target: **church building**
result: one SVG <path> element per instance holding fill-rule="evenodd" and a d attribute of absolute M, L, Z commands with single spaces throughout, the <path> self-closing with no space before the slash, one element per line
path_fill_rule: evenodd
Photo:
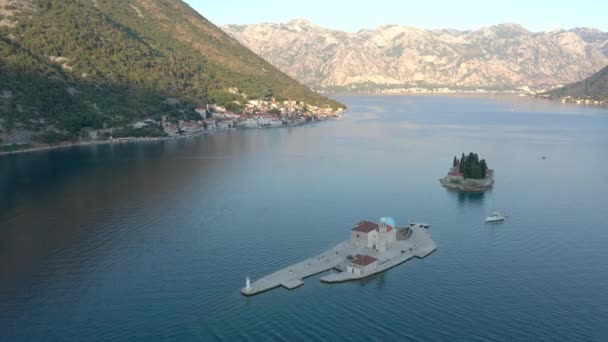
<path fill-rule="evenodd" d="M 397 231 L 394 219 L 387 217 L 382 217 L 379 224 L 364 220 L 357 223 L 351 230 L 351 242 L 354 246 L 361 247 L 370 248 L 378 252 L 384 252 L 390 248 L 391 244 L 397 240 Z"/>

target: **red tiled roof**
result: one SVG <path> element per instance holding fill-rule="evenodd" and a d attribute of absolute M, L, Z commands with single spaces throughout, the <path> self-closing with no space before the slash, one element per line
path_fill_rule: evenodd
<path fill-rule="evenodd" d="M 366 266 L 376 261 L 377 259 L 368 255 L 357 255 L 352 261 L 352 263 L 361 266 Z"/>
<path fill-rule="evenodd" d="M 355 231 L 366 233 L 368 233 L 374 230 L 379 231 L 379 225 L 375 223 L 365 220 L 364 220 L 357 223 L 352 230 Z M 387 231 L 389 232 L 394 228 L 389 225 L 385 225 L 387 226 Z"/>
<path fill-rule="evenodd" d="M 357 231 L 365 233 L 368 233 L 374 230 L 377 230 L 378 226 L 378 225 L 372 222 L 365 220 L 358 222 L 352 229 L 353 231 Z"/>

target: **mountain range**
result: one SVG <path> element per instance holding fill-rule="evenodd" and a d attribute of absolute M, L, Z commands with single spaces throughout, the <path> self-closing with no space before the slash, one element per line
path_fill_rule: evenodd
<path fill-rule="evenodd" d="M 316 105 L 336 108 L 342 105 L 312 91 L 277 69 L 221 30 L 180 0 L 0 0 L 0 139 L 11 141 L 7 137 L 18 132 L 31 135 L 37 132 L 52 132 L 50 140 L 74 139 L 86 135 L 87 130 L 124 126 L 140 118 L 158 118 L 162 115 L 169 115 L 175 120 L 198 116 L 194 109 L 207 103 L 229 106 L 236 101 L 273 97 L 280 101 L 290 99 Z"/>
<path fill-rule="evenodd" d="M 429 30 L 393 25 L 388 25 L 352 33 L 320 27 L 306 20 L 299 19 L 286 23 L 267 23 L 251 25 L 233 25 L 221 26 L 225 31 L 278 68 L 306 85 L 319 89 L 366 89 L 370 90 L 404 86 L 445 87 L 467 89 L 479 88 L 501 90 L 510 90 L 522 87 L 545 89 L 578 81 L 590 76 L 608 64 L 608 33 L 589 28 L 580 28 L 542 32 L 532 32 L 517 24 L 502 24 L 471 31 L 462 31 L 449 29 Z"/>

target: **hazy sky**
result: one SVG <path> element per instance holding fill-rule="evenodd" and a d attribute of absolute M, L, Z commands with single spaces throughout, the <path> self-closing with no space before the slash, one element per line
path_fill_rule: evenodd
<path fill-rule="evenodd" d="M 499 23 L 510 22 L 519 23 L 533 31 L 542 31 L 560 28 L 595 27 L 608 32 L 608 0 L 514 0 L 506 1 L 456 0 L 448 1 L 418 0 L 414 1 L 400 0 L 373 0 L 369 1 L 345 0 L 222 0 L 186 0 L 191 6 L 208 19 L 217 24 L 247 24 L 265 22 L 284 22 L 297 18 L 306 18 L 322 26 L 350 31 L 356 31 L 362 28 L 371 28 L 386 24 L 395 24 L 425 28 L 452 28 L 464 30 L 474 29 Z"/>

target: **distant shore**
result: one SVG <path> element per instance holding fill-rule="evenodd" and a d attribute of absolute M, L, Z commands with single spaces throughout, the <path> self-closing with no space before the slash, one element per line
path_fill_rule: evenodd
<path fill-rule="evenodd" d="M 390 97 L 405 97 L 409 96 L 414 97 L 452 97 L 475 98 L 523 98 L 546 101 L 568 105 L 573 105 L 596 108 L 607 109 L 608 107 L 608 99 L 602 100 L 594 100 L 582 98 L 552 98 L 541 96 L 537 94 L 529 94 L 521 92 L 496 91 L 492 92 L 470 92 L 465 91 L 461 92 L 439 93 L 440 92 L 416 93 L 412 92 L 406 93 L 366 93 L 340 92 L 332 93 L 335 95 L 347 97 L 350 96 L 367 96 Z"/>
<path fill-rule="evenodd" d="M 535 98 L 548 100 L 557 102 L 561 102 L 563 104 L 572 104 L 588 106 L 600 107 L 604 107 L 608 106 L 608 99 L 598 99 L 586 98 L 566 96 L 567 97 L 555 97 L 541 96 L 537 95 Z"/>

